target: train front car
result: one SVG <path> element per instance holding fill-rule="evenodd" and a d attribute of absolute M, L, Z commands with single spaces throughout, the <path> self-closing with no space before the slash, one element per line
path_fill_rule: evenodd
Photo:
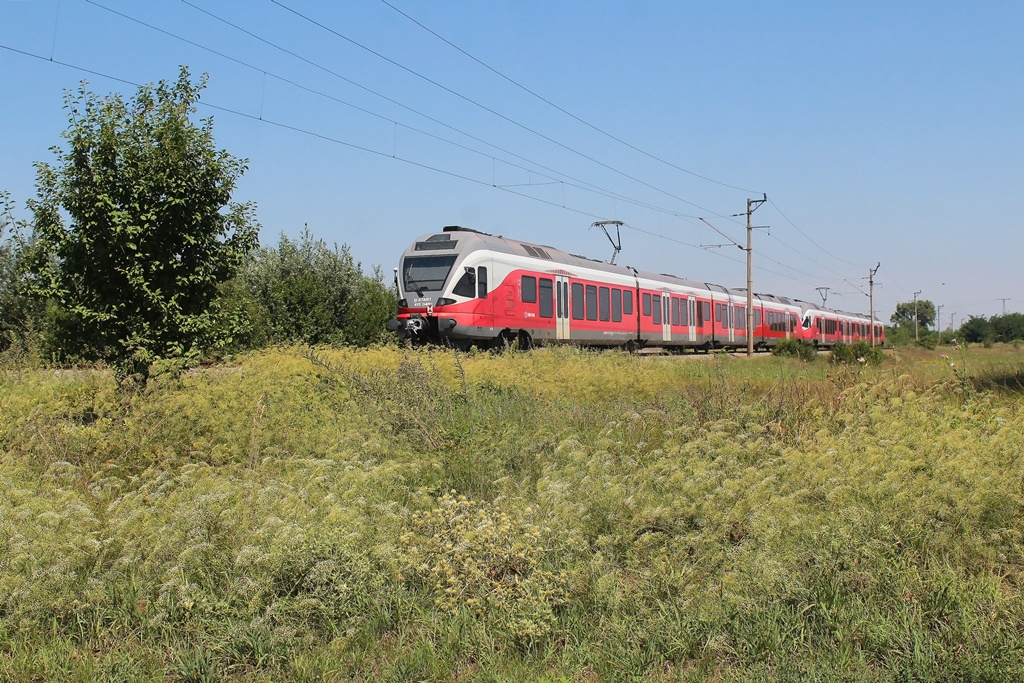
<path fill-rule="evenodd" d="M 467 346 L 475 340 L 491 340 L 495 335 L 488 299 L 488 251 L 476 232 L 450 225 L 442 232 L 422 236 L 406 249 L 396 270 L 396 282 L 399 298 L 396 318 L 390 321 L 389 328 L 416 344 L 451 343 L 457 346 Z"/>

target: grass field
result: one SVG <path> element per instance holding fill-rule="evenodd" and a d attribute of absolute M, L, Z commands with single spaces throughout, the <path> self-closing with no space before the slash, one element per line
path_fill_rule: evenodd
<path fill-rule="evenodd" d="M 106 370 L 38 367 L 10 354 L 0 360 L 0 680 L 138 681 L 707 681 L 1024 681 L 1024 351 L 998 347 L 891 352 L 884 364 L 847 366 L 770 357 L 649 357 L 560 349 L 501 354 L 287 348 L 244 356 L 179 376 L 159 373 L 138 393 L 120 393 Z"/>

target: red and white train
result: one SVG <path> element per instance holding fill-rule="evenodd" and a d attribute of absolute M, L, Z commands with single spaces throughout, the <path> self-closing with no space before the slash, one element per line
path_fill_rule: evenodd
<path fill-rule="evenodd" d="M 441 232 L 422 236 L 405 250 L 395 274 L 399 293 L 398 314 L 389 327 L 416 343 L 446 343 L 461 348 L 495 346 L 518 340 L 521 349 L 539 343 L 573 343 L 590 346 L 661 347 L 675 351 L 746 348 L 746 290 L 692 281 L 670 275 L 645 272 L 582 257 L 552 248 L 496 236 L 457 226 L 447 226 Z M 753 294 L 755 348 L 766 349 L 784 339 L 797 339 L 822 347 L 871 339 L 872 320 L 865 315 L 843 312 L 782 296 Z M 884 342 L 884 327 L 875 320 L 874 339 L 877 344 Z"/>

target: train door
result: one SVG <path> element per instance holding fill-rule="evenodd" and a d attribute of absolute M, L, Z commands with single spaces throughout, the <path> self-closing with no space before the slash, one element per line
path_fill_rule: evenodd
<path fill-rule="evenodd" d="M 696 300 L 691 298 L 691 299 L 684 300 L 684 304 L 688 304 L 689 314 L 688 321 L 689 323 L 688 328 L 689 332 L 688 337 L 689 341 L 694 342 L 696 341 L 697 328 L 696 309 Z"/>
<path fill-rule="evenodd" d="M 724 304 L 723 307 L 726 313 L 725 317 L 725 321 L 727 329 L 728 341 L 733 345 L 736 341 L 736 316 L 737 310 L 730 297 L 728 303 Z"/>
<path fill-rule="evenodd" d="M 669 342 L 672 340 L 671 319 L 671 295 L 667 292 L 663 292 L 662 297 L 662 306 L 663 310 L 662 321 L 662 325 L 663 341 Z"/>
<path fill-rule="evenodd" d="M 565 275 L 555 275 L 556 302 L 556 339 L 561 340 L 566 340 L 570 339 L 570 313 L 569 290 L 569 278 Z"/>

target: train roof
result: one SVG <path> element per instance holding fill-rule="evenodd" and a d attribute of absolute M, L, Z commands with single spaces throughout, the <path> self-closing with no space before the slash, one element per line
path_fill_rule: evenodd
<path fill-rule="evenodd" d="M 700 282 L 669 274 L 638 270 L 575 254 L 553 247 L 507 238 L 460 226 L 445 226 L 440 233 L 430 233 L 420 236 L 406 251 L 404 256 L 420 252 L 428 253 L 456 249 L 455 243 L 464 243 L 457 251 L 464 252 L 469 247 L 479 246 L 496 252 L 542 259 L 565 266 L 577 266 L 631 277 L 634 273 L 638 278 L 671 283 L 690 288 L 722 293 L 738 298 L 746 298 L 746 288 L 729 288 L 712 283 Z M 798 307 L 803 311 L 811 309 L 868 319 L 866 315 L 836 311 L 800 300 L 778 295 L 754 292 L 754 296 L 763 301 Z"/>

